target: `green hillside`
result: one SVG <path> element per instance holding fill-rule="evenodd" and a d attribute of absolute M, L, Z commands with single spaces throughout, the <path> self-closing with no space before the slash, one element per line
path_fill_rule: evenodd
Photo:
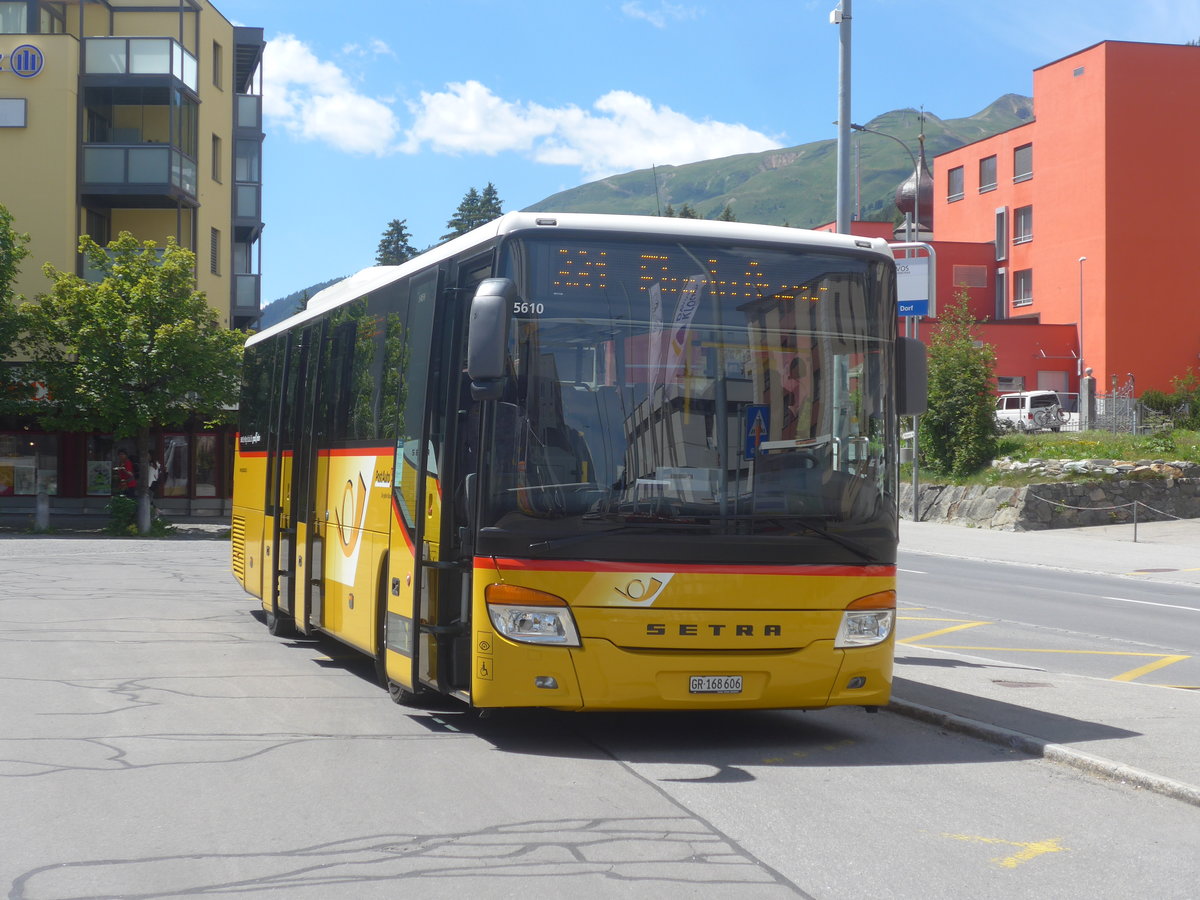
<path fill-rule="evenodd" d="M 553 195 L 526 208 L 530 211 L 641 214 L 655 215 L 669 204 L 678 209 L 686 202 L 703 217 L 716 218 L 728 203 L 738 221 L 808 227 L 832 221 L 836 215 L 836 140 L 830 139 L 791 147 L 676 166 L 657 166 L 658 195 L 655 191 L 655 172 L 649 169 L 613 176 Z M 898 143 L 883 137 L 855 133 L 861 202 L 860 219 L 893 219 L 895 188 L 912 173 L 912 160 Z M 1032 99 L 1010 93 L 971 117 L 944 120 L 925 112 L 926 159 L 931 160 L 936 155 L 1032 121 Z M 914 109 L 890 111 L 864 124 L 870 128 L 897 136 L 917 152 L 921 115 Z"/>

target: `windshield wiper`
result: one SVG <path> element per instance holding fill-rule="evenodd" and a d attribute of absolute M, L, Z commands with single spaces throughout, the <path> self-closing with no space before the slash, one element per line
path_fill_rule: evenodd
<path fill-rule="evenodd" d="M 794 523 L 824 539 L 837 544 L 861 557 L 864 561 L 873 562 L 877 558 L 866 547 L 857 541 L 829 531 L 815 519 L 798 516 L 776 517 L 768 517 L 758 518 L 757 521 L 769 521 L 782 525 Z"/>
<path fill-rule="evenodd" d="M 677 523 L 671 524 L 659 521 L 629 523 L 614 527 L 590 532 L 581 532 L 556 538 L 551 538 L 529 543 L 528 550 L 537 552 L 549 550 L 586 540 L 594 537 L 634 531 L 645 531 L 649 529 L 660 530 L 665 526 L 669 529 L 681 529 L 694 532 L 699 529 L 694 525 L 682 525 Z M 708 530 L 708 525 L 701 525 L 700 529 Z"/>

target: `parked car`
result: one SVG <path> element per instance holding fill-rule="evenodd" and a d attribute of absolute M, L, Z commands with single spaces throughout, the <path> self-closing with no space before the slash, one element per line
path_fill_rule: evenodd
<path fill-rule="evenodd" d="M 998 397 L 996 407 L 996 419 L 1001 428 L 1023 432 L 1043 430 L 1059 431 L 1063 426 L 1072 424 L 1074 415 L 1064 410 L 1062 402 L 1058 394 L 1051 390 L 1036 390 L 1003 394 Z"/>

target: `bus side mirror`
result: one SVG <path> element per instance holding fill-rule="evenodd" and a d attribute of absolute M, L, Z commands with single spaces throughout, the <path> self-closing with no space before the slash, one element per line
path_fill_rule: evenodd
<path fill-rule="evenodd" d="M 924 414 L 927 410 L 928 378 L 927 358 L 925 344 L 914 338 L 898 337 L 896 343 L 896 370 L 895 374 L 897 414 L 903 416 Z"/>
<path fill-rule="evenodd" d="M 507 375 L 506 358 L 513 303 L 518 295 L 513 280 L 506 278 L 489 278 L 480 283 L 472 300 L 468 325 L 467 373 L 471 381 L 471 394 L 475 400 L 497 400 L 503 395 Z"/>

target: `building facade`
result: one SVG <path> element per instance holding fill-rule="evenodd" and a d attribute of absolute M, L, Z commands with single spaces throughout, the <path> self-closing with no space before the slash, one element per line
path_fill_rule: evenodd
<path fill-rule="evenodd" d="M 40 270 L 43 262 L 88 278 L 90 273 L 76 248 L 85 233 L 103 245 L 123 231 L 164 245 L 169 237 L 197 254 L 196 282 L 226 327 L 252 327 L 260 312 L 261 161 L 263 139 L 261 89 L 262 29 L 233 26 L 208 0 L 0 0 L 0 160 L 0 200 L 13 216 L 17 231 L 30 233 L 29 252 L 13 289 L 29 298 L 50 287 Z M 0 510 L 27 504 L 39 485 L 69 509 L 101 508 L 111 491 L 112 466 L 121 443 L 109 435 L 45 435 L 28 421 L 0 421 Z M 199 424 L 157 437 L 156 456 L 164 471 L 157 491 L 166 509 L 221 511 L 229 494 L 229 436 Z"/>
<path fill-rule="evenodd" d="M 1034 70 L 1034 120 L 1017 128 L 937 156 L 935 162 L 936 237 L 938 241 L 987 242 L 995 251 L 990 276 L 990 301 L 975 309 L 978 318 L 1005 324 L 1059 326 L 1055 330 L 988 328 L 985 338 L 995 344 L 1017 342 L 1002 353 L 997 373 L 1010 387 L 1019 376 L 1025 389 L 1077 390 L 1079 372 L 1090 367 L 1103 390 L 1134 377 L 1138 389 L 1170 390 L 1172 379 L 1200 366 L 1200 253 L 1196 253 L 1192 224 L 1200 190 L 1186 163 L 1200 144 L 1200 47 L 1106 41 Z M 1064 328 L 1074 331 L 1073 340 L 1064 343 Z M 1024 343 L 1036 334 L 1042 346 Z"/>

